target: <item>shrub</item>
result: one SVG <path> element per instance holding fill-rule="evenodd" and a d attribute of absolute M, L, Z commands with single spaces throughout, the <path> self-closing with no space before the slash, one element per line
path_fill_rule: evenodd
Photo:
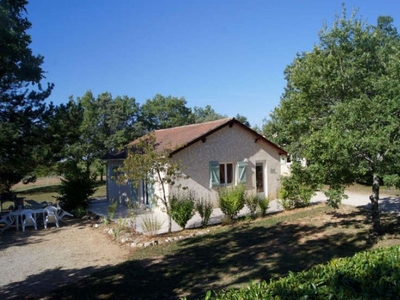
<path fill-rule="evenodd" d="M 339 207 L 339 205 L 342 201 L 342 199 L 346 199 L 349 197 L 348 196 L 344 194 L 344 187 L 339 185 L 333 185 L 335 186 L 330 186 L 329 190 L 325 191 L 324 193 L 327 198 L 327 204 L 336 209 L 340 208 Z"/>
<path fill-rule="evenodd" d="M 172 195 L 170 199 L 171 215 L 172 219 L 181 227 L 184 229 L 187 223 L 193 216 L 195 212 L 195 200 L 194 193 L 190 191 L 184 192 L 181 191 Z"/>
<path fill-rule="evenodd" d="M 226 187 L 218 189 L 219 205 L 221 210 L 228 219 L 233 220 L 244 206 L 245 204 L 245 185 L 238 185 L 236 186 Z"/>
<path fill-rule="evenodd" d="M 259 205 L 259 199 L 258 195 L 254 193 L 250 193 L 245 196 L 245 203 L 248 208 L 250 212 L 250 216 L 253 218 L 255 218 L 256 217 L 257 209 Z"/>
<path fill-rule="evenodd" d="M 296 208 L 305 207 L 310 205 L 311 198 L 315 193 L 316 188 L 317 190 L 317 185 L 313 184 L 312 177 L 310 173 L 307 169 L 302 167 L 299 162 L 293 162 L 291 169 L 291 176 L 285 177 L 281 177 L 280 202 L 285 210 L 295 209 Z"/>
<path fill-rule="evenodd" d="M 195 208 L 198 212 L 201 218 L 201 221 L 202 227 L 206 227 L 208 224 L 210 218 L 213 211 L 213 205 L 210 199 L 200 198 L 200 199 L 196 201 Z"/>
<path fill-rule="evenodd" d="M 81 218 L 87 214 L 86 209 L 82 206 L 77 206 L 72 212 L 75 217 L 80 218 Z"/>
<path fill-rule="evenodd" d="M 259 198 L 259 202 L 258 202 L 261 212 L 261 216 L 265 216 L 270 204 L 268 197 L 260 199 Z"/>
<path fill-rule="evenodd" d="M 118 202 L 116 201 L 110 201 L 112 202 L 107 208 L 108 216 L 109 220 L 112 220 L 114 218 L 117 207 L 118 206 Z"/>
<path fill-rule="evenodd" d="M 64 177 L 61 181 L 61 185 L 58 191 L 61 196 L 57 198 L 61 201 L 63 207 L 67 210 L 73 210 L 79 206 L 85 207 L 86 205 L 85 201 L 96 191 L 95 186 L 96 181 L 94 176 L 91 176 L 90 172 L 82 171 L 77 164 L 71 161 L 65 169 Z"/>
<path fill-rule="evenodd" d="M 144 233 L 149 235 L 151 236 L 156 235 L 159 230 L 161 229 L 163 222 L 162 223 L 158 221 L 157 217 L 152 213 L 152 214 L 143 215 L 143 216 L 141 220 L 141 227 Z"/>
<path fill-rule="evenodd" d="M 232 289 L 227 291 L 215 292 L 213 296 L 210 290 L 207 293 L 205 299 L 309 299 L 397 299 L 400 294 L 400 285 L 398 284 L 400 276 L 400 246 L 393 246 L 395 247 L 381 248 L 376 250 L 360 252 L 351 257 L 334 259 L 324 265 L 317 265 L 308 270 L 297 273 L 290 272 L 288 276 L 268 282 L 264 281 L 257 283 L 251 283 L 249 287 L 242 288 L 238 290 Z"/>
<path fill-rule="evenodd" d="M 400 176 L 396 174 L 390 174 L 392 175 L 387 175 L 383 176 L 383 183 L 387 188 L 389 190 L 393 188 L 399 188 L 400 186 Z"/>

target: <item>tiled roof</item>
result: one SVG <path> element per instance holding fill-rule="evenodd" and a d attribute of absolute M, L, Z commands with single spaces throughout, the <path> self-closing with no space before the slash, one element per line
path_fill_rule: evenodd
<path fill-rule="evenodd" d="M 172 154 L 177 152 L 200 140 L 204 139 L 209 135 L 223 127 L 229 125 L 237 124 L 248 130 L 259 139 L 263 139 L 277 149 L 281 154 L 286 154 L 286 152 L 257 133 L 240 122 L 233 118 L 225 118 L 214 121 L 171 128 L 158 130 L 154 131 L 156 142 L 156 151 L 170 150 Z M 120 159 L 126 157 L 126 151 L 115 153 L 115 155 L 106 155 L 103 159 Z M 129 143 L 127 147 L 134 147 L 143 137 Z"/>
<path fill-rule="evenodd" d="M 202 138 L 206 137 L 206 136 L 227 124 L 233 120 L 233 118 L 225 118 L 214 121 L 196 124 L 187 125 L 183 126 L 164 129 L 154 131 L 156 139 L 156 150 L 160 151 L 167 150 L 174 150 L 174 152 L 186 147 Z M 139 140 L 136 140 L 129 144 L 132 145 L 136 144 Z"/>

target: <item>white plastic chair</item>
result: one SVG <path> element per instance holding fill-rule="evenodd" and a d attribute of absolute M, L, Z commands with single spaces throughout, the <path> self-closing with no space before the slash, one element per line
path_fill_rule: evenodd
<path fill-rule="evenodd" d="M 11 226 L 14 222 L 15 218 L 15 216 L 10 213 L 9 213 L 5 215 L 0 219 L 0 223 L 4 223 L 6 226 L 1 230 L 3 231 L 11 227 Z"/>
<path fill-rule="evenodd" d="M 60 217 L 59 217 L 57 212 L 58 210 L 56 207 L 52 206 L 46 206 L 48 207 L 44 208 L 44 228 L 47 228 L 47 224 L 50 223 L 55 223 L 57 227 L 59 227 L 59 223 Z"/>
<path fill-rule="evenodd" d="M 56 207 L 58 211 L 57 213 L 59 217 L 59 218 L 61 221 L 64 216 L 68 216 L 73 217 L 73 214 L 70 213 L 63 210 L 59 205 L 58 203 L 57 206 L 58 207 Z"/>
<path fill-rule="evenodd" d="M 28 226 L 34 226 L 35 230 L 37 230 L 37 224 L 36 220 L 33 216 L 33 211 L 29 209 L 27 210 L 22 211 L 21 216 L 22 214 L 22 228 L 24 233 L 25 231 L 25 227 Z"/>

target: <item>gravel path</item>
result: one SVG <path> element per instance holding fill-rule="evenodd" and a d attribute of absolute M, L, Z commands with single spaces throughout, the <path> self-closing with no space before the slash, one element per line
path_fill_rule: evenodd
<path fill-rule="evenodd" d="M 0 299 L 22 299 L 27 295 L 31 298 L 44 298 L 48 291 L 65 284 L 78 281 L 94 271 L 125 261 L 129 254 L 128 249 L 120 247 L 99 229 L 94 229 L 88 221 L 65 220 L 60 228 L 52 227 L 45 229 L 41 228 L 36 231 L 32 228 L 27 229 L 25 233 L 11 229 L 0 234 Z"/>

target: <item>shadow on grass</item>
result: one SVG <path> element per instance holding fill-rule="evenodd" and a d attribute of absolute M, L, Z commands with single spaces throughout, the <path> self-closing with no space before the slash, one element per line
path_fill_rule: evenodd
<path fill-rule="evenodd" d="M 48 186 L 44 186 L 28 188 L 24 190 L 19 190 L 15 192 L 19 195 L 18 196 L 30 195 L 34 195 L 46 193 L 56 193 L 59 191 L 60 185 L 50 185 Z"/>
<path fill-rule="evenodd" d="M 139 249 L 133 257 L 148 256 L 143 259 L 133 259 L 124 263 L 97 272 L 75 284 L 66 286 L 54 291 L 48 296 L 52 299 L 174 299 L 186 296 L 190 299 L 203 298 L 207 290 L 218 290 L 241 286 L 255 280 L 267 280 L 287 275 L 289 271 L 301 271 L 320 263 L 324 263 L 334 258 L 350 256 L 357 252 L 370 248 L 373 245 L 366 242 L 368 226 L 362 226 L 356 230 L 361 217 L 365 219 L 365 211 L 358 210 L 346 215 L 331 213 L 325 215 L 328 221 L 321 226 L 313 225 L 313 222 L 296 222 L 284 221 L 270 225 L 258 222 L 239 223 L 208 234 L 181 241 L 175 248 L 171 244 L 152 247 L 152 249 Z M 152 251 L 151 255 L 143 254 Z"/>
<path fill-rule="evenodd" d="M 54 184 L 43 186 L 38 186 L 28 187 L 25 189 L 18 189 L 15 191 L 19 196 L 30 195 L 35 195 L 47 193 L 58 193 L 60 189 L 61 185 L 61 183 L 57 183 L 59 184 Z M 95 188 L 98 188 L 105 185 L 105 181 L 99 181 L 95 183 Z"/>

